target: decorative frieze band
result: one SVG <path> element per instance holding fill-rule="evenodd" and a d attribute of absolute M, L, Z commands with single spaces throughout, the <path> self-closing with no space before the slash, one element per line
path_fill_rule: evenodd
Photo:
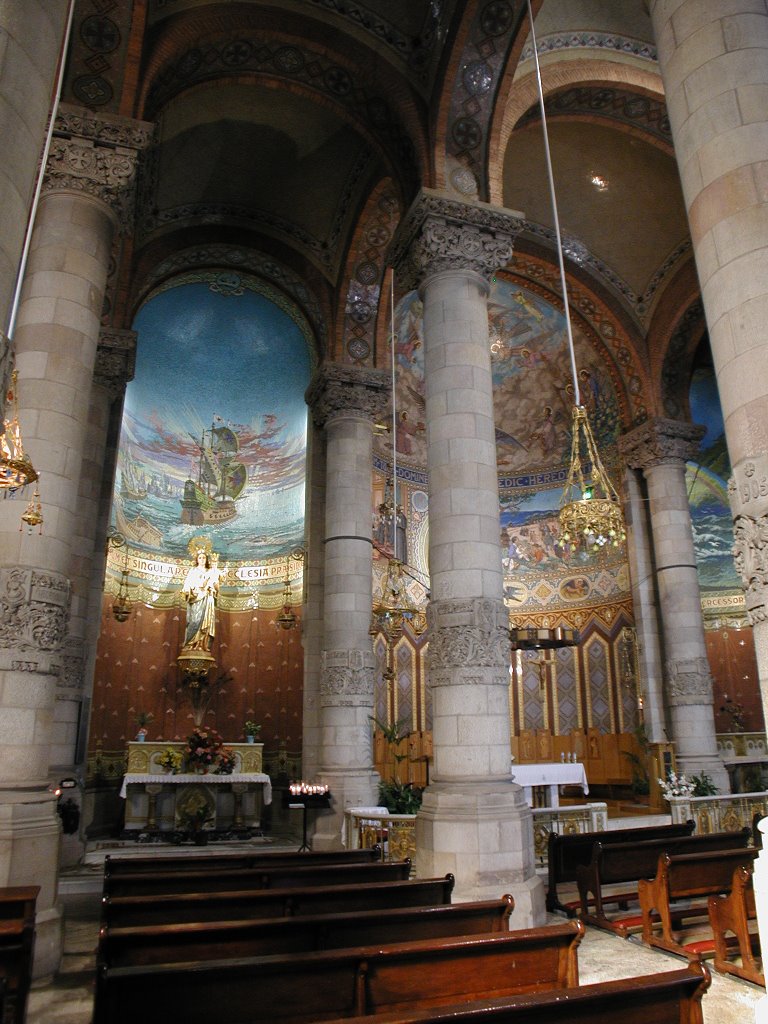
<path fill-rule="evenodd" d="M 68 636 L 60 653 L 61 673 L 57 683 L 57 699 L 74 699 L 82 694 L 84 679 L 85 657 L 85 646 L 83 638 Z"/>
<path fill-rule="evenodd" d="M 672 706 L 703 704 L 710 704 L 712 699 L 712 679 L 708 661 L 706 657 L 700 657 L 687 660 L 676 661 L 671 660 L 666 663 L 666 684 L 668 703 Z"/>
<path fill-rule="evenodd" d="M 618 439 L 619 450 L 630 468 L 645 470 L 654 466 L 665 464 L 683 463 L 696 457 L 700 449 L 700 443 L 706 431 L 704 426 L 663 418 L 657 418 L 644 422 Z"/>
<path fill-rule="evenodd" d="M 43 192 L 66 190 L 83 193 L 99 199 L 108 205 L 118 217 L 122 225 L 132 228 L 133 207 L 138 155 L 153 139 L 154 126 L 148 123 L 104 115 L 95 115 L 88 111 L 61 105 L 58 112 L 43 182 Z"/>
<path fill-rule="evenodd" d="M 462 600 L 450 599 L 432 600 L 428 609 L 428 617 L 430 642 L 428 658 L 431 680 L 434 672 L 443 674 L 443 670 L 503 669 L 502 676 L 507 672 L 510 660 L 509 618 L 504 602 L 478 598 Z M 483 681 L 490 682 L 486 677 L 487 673 L 482 672 Z M 465 673 L 459 681 L 468 682 Z"/>
<path fill-rule="evenodd" d="M 487 278 L 511 261 L 515 236 L 523 229 L 524 221 L 510 212 L 486 203 L 460 201 L 432 190 L 423 189 L 401 222 L 390 253 L 390 262 L 395 266 L 399 281 L 405 289 L 415 288 L 431 275 L 447 270 L 473 271 Z"/>
<path fill-rule="evenodd" d="M 318 428 L 324 428 L 329 421 L 342 416 L 353 416 L 374 422 L 382 416 L 389 399 L 389 377 L 384 371 L 358 368 L 343 364 L 326 363 L 317 370 L 305 394 L 305 399 L 312 413 L 313 419 Z"/>
<path fill-rule="evenodd" d="M 0 647 L 18 652 L 42 653 L 46 654 L 60 651 L 66 637 L 70 600 L 70 584 L 67 578 L 55 572 L 20 567 L 0 568 Z"/>
<path fill-rule="evenodd" d="M 100 332 L 94 370 L 94 382 L 106 389 L 112 398 L 120 397 L 124 393 L 127 383 L 133 379 L 135 370 L 136 348 L 137 333 L 133 331 L 103 328 Z"/>
<path fill-rule="evenodd" d="M 320 691 L 321 706 L 372 706 L 374 690 L 375 668 L 375 659 L 372 651 L 340 649 L 323 651 L 322 656 Z"/>

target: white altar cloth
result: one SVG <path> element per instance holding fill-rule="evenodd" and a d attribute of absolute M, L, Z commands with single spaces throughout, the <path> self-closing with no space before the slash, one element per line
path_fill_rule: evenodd
<path fill-rule="evenodd" d="M 124 776 L 120 794 L 124 800 L 127 795 L 127 787 L 132 784 L 169 785 L 196 784 L 214 785 L 227 784 L 246 784 L 261 783 L 263 787 L 263 802 L 265 806 L 272 802 L 272 792 L 271 779 L 267 774 L 259 773 L 234 773 L 226 775 L 187 773 L 172 774 L 146 773 L 129 773 Z"/>
<path fill-rule="evenodd" d="M 512 764 L 512 780 L 523 787 L 528 803 L 533 807 L 533 788 L 546 787 L 549 792 L 548 807 L 559 807 L 559 786 L 564 785 L 580 785 L 585 795 L 589 793 L 587 778 L 583 763 L 553 762 L 554 763 Z"/>

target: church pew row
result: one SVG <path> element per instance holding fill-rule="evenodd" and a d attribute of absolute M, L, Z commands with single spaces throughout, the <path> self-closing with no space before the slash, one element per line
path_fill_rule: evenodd
<path fill-rule="evenodd" d="M 665 853 L 707 852 L 717 850 L 745 849 L 750 839 L 749 827 L 739 831 L 686 836 L 673 839 L 658 839 L 641 842 L 604 845 L 600 842 L 594 844 L 590 864 L 577 866 L 577 881 L 582 919 L 589 923 L 627 937 L 631 929 L 639 929 L 642 921 L 639 915 L 609 917 L 606 912 L 605 887 L 631 883 L 636 887 L 640 880 L 653 877 L 657 868 L 659 857 Z M 611 893 L 612 902 L 638 900 L 637 889 L 630 892 Z"/>
<path fill-rule="evenodd" d="M 514 902 L 512 896 L 506 895 L 497 900 L 410 908 L 394 908 L 345 914 L 313 915 L 251 921 L 230 921 L 120 928 L 102 928 L 99 939 L 97 967 L 117 967 L 293 953 L 367 945 L 480 934 L 507 933 Z"/>
<path fill-rule="evenodd" d="M 680 921 L 675 916 L 675 903 L 686 902 L 685 916 L 705 916 L 708 908 L 700 899 L 730 891 L 734 872 L 742 866 L 750 867 L 758 851 L 751 848 L 679 854 L 661 854 L 654 878 L 640 880 L 638 889 L 642 918 L 642 938 L 646 944 L 685 956 L 698 956 L 701 951 L 700 943 L 693 949 L 687 949 L 685 930 L 680 931 Z"/>
<path fill-rule="evenodd" d="M 701 999 L 711 982 L 707 968 L 698 961 L 681 970 L 582 986 L 564 991 L 556 990 L 442 1006 L 419 1010 L 403 1010 L 377 1015 L 375 1024 L 617 1024 L 703 1024 Z M 325 1024 L 370 1024 L 370 1017 L 325 1019 Z"/>
<path fill-rule="evenodd" d="M 36 902 L 40 891 L 40 886 L 10 887 L 0 889 L 0 979 L 3 984 L 3 1013 L 0 1018 L 6 1024 L 23 1024 L 26 1013 L 26 1005 L 31 982 L 34 947 Z"/>
<path fill-rule="evenodd" d="M 445 1003 L 485 999 L 550 989 L 568 989 L 578 984 L 577 948 L 585 932 L 582 922 L 572 921 L 559 925 L 479 937 L 444 938 L 307 953 L 136 967 L 101 968 L 97 973 L 94 1024 L 128 1024 L 140 1016 L 143 1024 L 167 1024 L 168 1020 L 182 1020 L 187 1024 L 226 1024 L 230 1022 L 306 1024 L 328 1018 L 379 1014 L 399 1008 L 406 1010 Z"/>
<path fill-rule="evenodd" d="M 692 835 L 696 822 L 690 820 L 685 823 L 621 829 L 608 831 L 567 834 L 562 835 L 556 832 L 550 832 L 548 839 L 548 886 L 545 906 L 549 912 L 561 912 L 570 917 L 576 915 L 576 906 L 561 903 L 557 891 L 558 884 L 573 883 L 577 878 L 577 868 L 590 862 L 594 844 L 600 842 L 603 846 L 621 843 L 634 843 L 662 839 L 671 839 Z"/>
<path fill-rule="evenodd" d="M 710 896 L 708 900 L 708 914 L 713 937 L 715 954 L 713 963 L 717 972 L 733 974 L 765 988 L 765 979 L 759 949 L 759 935 L 750 929 L 749 922 L 757 920 L 752 870 L 742 865 L 735 869 L 732 879 L 730 894 Z M 735 963 L 731 957 L 728 938 L 729 933 L 734 936 L 740 963 Z"/>
<path fill-rule="evenodd" d="M 344 884 L 366 885 L 372 882 L 404 880 L 410 876 L 411 862 L 407 859 L 402 861 L 376 861 L 367 863 L 260 865 L 248 868 L 222 868 L 212 871 L 203 868 L 197 871 L 183 871 L 165 870 L 121 877 L 104 875 L 104 896 L 164 895 L 199 891 L 220 892 L 235 890 L 262 889 Z"/>
<path fill-rule="evenodd" d="M 115 927 L 268 918 L 313 914 L 344 913 L 379 909 L 450 904 L 455 881 L 452 873 L 440 878 L 371 883 L 365 886 L 343 885 L 223 892 L 202 892 L 148 896 L 106 897 L 102 899 L 101 926 Z"/>
<path fill-rule="evenodd" d="M 107 855 L 104 864 L 104 877 L 109 879 L 168 871 L 179 873 L 238 869 L 242 870 L 270 866 L 274 867 L 369 863 L 381 860 L 381 851 L 379 847 L 337 851 L 307 851 L 261 850 L 244 853 L 214 853 L 209 855 L 161 856 L 134 858 Z"/>

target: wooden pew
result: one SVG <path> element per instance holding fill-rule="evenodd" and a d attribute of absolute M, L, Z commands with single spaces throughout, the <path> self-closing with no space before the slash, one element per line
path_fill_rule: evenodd
<path fill-rule="evenodd" d="M 680 915 L 675 913 L 674 902 L 690 901 L 683 912 L 685 917 L 700 916 L 708 910 L 706 904 L 696 903 L 697 899 L 729 892 L 735 870 L 742 866 L 750 866 L 758 851 L 752 848 L 678 854 L 661 854 L 654 878 L 640 880 L 638 892 L 642 916 L 642 938 L 646 944 L 686 956 L 699 956 L 699 950 L 692 952 L 686 949 L 681 936 L 673 934 L 673 926 L 679 923 Z M 655 933 L 654 911 L 661 926 L 661 936 Z"/>
<path fill-rule="evenodd" d="M 4 981 L 4 1015 L 0 1019 L 8 1024 L 23 1024 L 26 1012 L 26 1006 L 31 980 L 35 932 L 35 917 L 36 901 L 40 891 L 40 886 L 12 887 L 0 889 L 0 976 Z"/>
<path fill-rule="evenodd" d="M 231 921 L 101 929 L 96 968 L 138 965 L 303 952 L 410 940 L 508 932 L 510 915 L 514 905 L 512 896 L 506 895 L 498 900 L 409 908 L 397 908 L 342 914 L 313 915 L 251 921 Z"/>
<path fill-rule="evenodd" d="M 753 945 L 759 947 L 759 935 L 749 932 L 749 922 L 756 920 L 756 910 L 752 870 L 741 864 L 734 872 L 731 883 L 730 894 L 710 896 L 708 900 L 708 913 L 714 940 L 714 966 L 719 972 L 733 974 L 765 988 L 765 979 L 760 960 L 753 954 Z M 732 962 L 729 958 L 729 945 L 726 932 L 732 933 L 735 938 L 741 965 Z"/>
<path fill-rule="evenodd" d="M 104 865 L 104 878 L 114 878 L 166 871 L 195 873 L 201 870 L 214 871 L 236 869 L 244 870 L 264 866 L 308 866 L 312 865 L 370 863 L 381 859 L 381 851 L 379 847 L 337 851 L 304 852 L 277 850 L 262 850 L 239 853 L 217 853 L 205 856 L 196 855 L 180 856 L 160 856 L 132 858 L 106 855 Z"/>
<path fill-rule="evenodd" d="M 605 846 L 610 844 L 642 842 L 665 838 L 675 838 L 692 834 L 696 823 L 690 820 L 685 823 L 621 829 L 607 831 L 578 833 L 561 835 L 556 832 L 550 833 L 548 839 L 548 887 L 545 906 L 549 912 L 562 912 L 570 917 L 576 915 L 576 908 L 560 902 L 557 891 L 558 884 L 576 882 L 578 865 L 589 864 L 594 844 L 600 842 Z"/>
<path fill-rule="evenodd" d="M 144 1024 L 167 1024 L 167 1020 L 180 1020 L 187 1024 L 226 1024 L 230 1022 L 301 1024 L 336 1017 L 382 1013 L 398 1008 L 404 1009 L 574 986 L 578 984 L 577 948 L 585 929 L 579 921 L 482 937 L 462 937 L 369 946 L 299 954 L 139 967 L 102 968 L 97 975 L 94 1024 L 134 1024 L 138 1016 Z"/>
<path fill-rule="evenodd" d="M 102 902 L 102 926 L 128 926 L 268 918 L 313 914 L 342 913 L 398 907 L 425 906 L 450 903 L 455 880 L 452 874 L 439 878 L 372 883 L 365 886 L 345 885 L 223 892 L 204 892 L 147 896 L 103 897 Z"/>
<path fill-rule="evenodd" d="M 564 991 L 557 990 L 443 1006 L 419 1010 L 400 1010 L 375 1016 L 376 1024 L 617 1024 L 703 1024 L 701 1000 L 711 981 L 707 968 L 698 961 L 688 965 L 686 969 L 582 986 Z M 371 1024 L 371 1017 L 326 1019 L 325 1024 Z"/>
<path fill-rule="evenodd" d="M 623 919 L 610 919 L 606 914 L 603 887 L 637 882 L 641 879 L 654 877 L 660 855 L 667 852 L 680 853 L 707 852 L 711 850 L 745 849 L 750 839 L 750 828 L 745 828 L 738 832 L 725 832 L 652 840 L 644 842 L 613 844 L 604 846 L 601 842 L 594 844 L 590 864 L 577 866 L 577 882 L 583 920 L 626 937 L 630 927 L 640 926 L 641 922 L 636 915 Z M 612 902 L 637 900 L 637 893 L 634 891 L 611 895 Z"/>
<path fill-rule="evenodd" d="M 237 890 L 280 888 L 344 884 L 366 885 L 373 882 L 404 880 L 410 876 L 411 862 L 407 859 L 402 861 L 377 861 L 365 863 L 309 865 L 301 864 L 272 865 L 243 868 L 175 872 L 163 870 L 119 877 L 104 875 L 104 896 L 150 895 L 160 895 L 201 891 L 211 892 Z"/>

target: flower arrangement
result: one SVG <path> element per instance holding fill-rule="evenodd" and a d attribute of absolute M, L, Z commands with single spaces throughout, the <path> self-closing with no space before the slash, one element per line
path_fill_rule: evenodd
<path fill-rule="evenodd" d="M 183 761 L 182 754 L 178 751 L 171 749 L 167 749 L 158 760 L 158 764 L 168 772 L 172 774 L 177 774 L 181 769 Z"/>
<path fill-rule="evenodd" d="M 183 754 L 189 770 L 196 771 L 200 770 L 204 772 L 215 769 L 218 764 L 223 741 L 221 735 L 215 730 L 196 727 L 187 739 Z"/>
<path fill-rule="evenodd" d="M 661 788 L 664 798 L 668 800 L 675 797 L 687 797 L 693 795 L 695 784 L 687 779 L 684 773 L 679 775 L 673 771 L 670 771 L 666 780 L 658 778 L 658 782 Z"/>
<path fill-rule="evenodd" d="M 234 773 L 236 762 L 234 752 L 227 748 L 223 747 L 219 751 L 217 768 L 215 770 L 215 774 L 224 775 L 228 775 Z"/>
<path fill-rule="evenodd" d="M 261 730 L 261 725 L 252 720 L 246 720 L 244 724 L 244 732 L 246 736 L 251 736 L 255 737 Z"/>
<path fill-rule="evenodd" d="M 746 725 L 746 712 L 743 704 L 732 699 L 728 694 L 724 694 L 724 705 L 720 707 L 720 712 L 725 714 L 731 719 L 731 728 L 736 732 L 741 732 L 745 731 Z"/>

